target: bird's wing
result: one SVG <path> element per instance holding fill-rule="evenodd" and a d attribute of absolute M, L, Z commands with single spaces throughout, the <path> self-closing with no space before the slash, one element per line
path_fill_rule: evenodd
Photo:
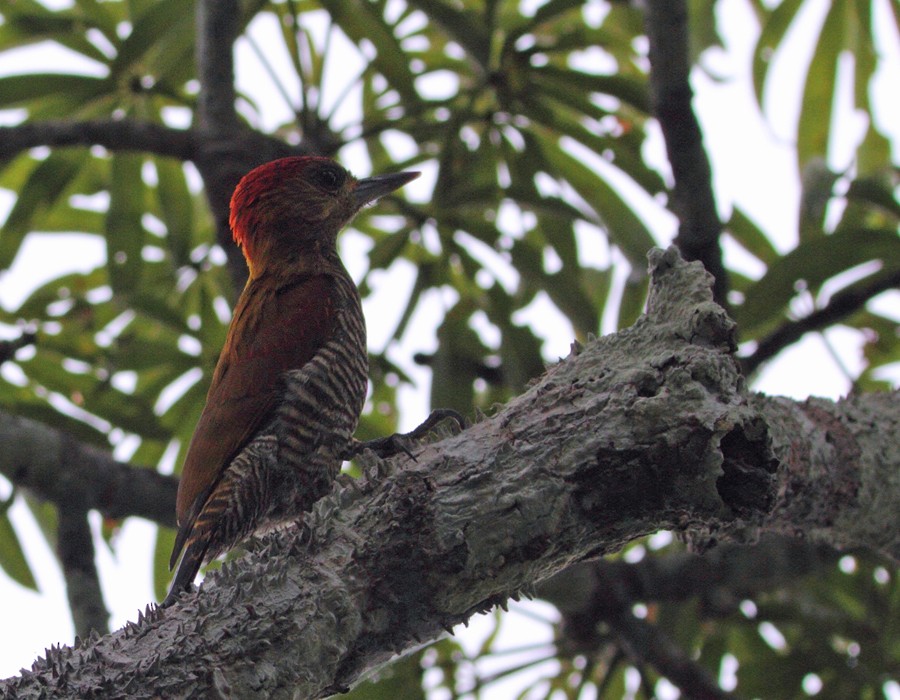
<path fill-rule="evenodd" d="M 309 361 L 328 338 L 334 319 L 333 284 L 329 276 L 317 275 L 290 286 L 279 287 L 259 279 L 247 286 L 238 303 L 226 342 L 216 368 L 205 406 L 197 425 L 187 452 L 179 485 L 176 509 L 180 528 L 172 556 L 173 565 L 207 498 L 227 466 L 265 424 L 279 400 L 281 378 L 285 371 L 300 368 Z"/>

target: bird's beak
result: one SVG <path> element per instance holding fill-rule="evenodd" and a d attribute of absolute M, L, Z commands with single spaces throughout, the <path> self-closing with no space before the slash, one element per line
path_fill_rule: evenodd
<path fill-rule="evenodd" d="M 360 208 L 399 188 L 419 176 L 421 172 L 413 171 L 402 172 L 369 177 L 358 181 L 354 194 L 355 204 Z"/>

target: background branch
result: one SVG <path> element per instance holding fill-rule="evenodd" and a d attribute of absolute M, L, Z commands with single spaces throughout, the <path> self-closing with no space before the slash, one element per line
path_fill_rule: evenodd
<path fill-rule="evenodd" d="M 168 527 L 175 527 L 174 507 L 178 481 L 175 477 L 163 475 L 150 468 L 137 467 L 115 460 L 105 451 L 73 440 L 60 431 L 29 419 L 0 412 L 0 442 L 4 447 L 3 457 L 0 461 L 0 472 L 16 486 L 26 489 L 39 498 L 64 507 L 77 497 L 81 510 L 98 510 L 105 518 L 118 519 L 130 516 L 139 516 Z"/>
<path fill-rule="evenodd" d="M 75 121 L 67 120 L 27 122 L 13 127 L 0 127 L 0 160 L 6 160 L 28 149 L 40 146 L 55 147 L 78 146 L 90 147 L 95 145 L 102 146 L 112 151 L 139 151 L 176 158 L 185 161 L 194 158 L 196 144 L 193 131 L 174 129 L 160 124 L 129 119 L 107 119 L 103 120 Z"/>
<path fill-rule="evenodd" d="M 806 333 L 825 329 L 839 322 L 864 307 L 867 302 L 884 291 L 900 287 L 900 272 L 892 274 L 875 276 L 871 280 L 836 293 L 825 306 L 800 319 L 786 323 L 760 341 L 753 353 L 741 360 L 744 373 L 748 376 L 762 364 L 776 355 L 782 350 L 796 342 Z"/>
<path fill-rule="evenodd" d="M 197 72 L 200 84 L 196 114 L 200 131 L 238 131 L 239 123 L 235 103 L 233 45 L 239 33 L 242 13 L 238 0 L 198 0 L 196 7 L 196 13 L 198 30 L 196 52 Z"/>
<path fill-rule="evenodd" d="M 715 301 L 727 310 L 728 275 L 723 263 L 719 238 L 722 229 L 712 189 L 710 164 L 703 144 L 701 129 L 691 104 L 693 93 L 689 82 L 691 65 L 689 52 L 688 10 L 686 0 L 646 0 L 645 27 L 649 42 L 649 56 L 651 67 L 649 79 L 653 109 L 662 131 L 674 179 L 672 209 L 679 218 L 680 224 L 675 243 L 687 260 L 699 260 L 715 278 L 713 290 Z"/>
<path fill-rule="evenodd" d="M 94 556 L 95 552 L 92 535 L 86 512 L 75 504 L 70 503 L 58 506 L 58 537 L 57 550 L 66 584 L 67 595 L 72 615 L 76 635 L 83 638 L 88 637 L 92 630 L 102 633 L 108 632 L 109 613 L 105 606 Z"/>
<path fill-rule="evenodd" d="M 622 647 L 638 668 L 644 665 L 649 665 L 679 688 L 684 696 L 693 700 L 722 700 L 734 697 L 729 693 L 723 691 L 708 671 L 695 662 L 659 628 L 635 616 L 628 605 L 609 609 L 605 621 L 619 640 Z"/>
<path fill-rule="evenodd" d="M 215 224 L 217 241 L 226 254 L 235 297 L 246 281 L 247 271 L 243 255 L 233 242 L 229 221 L 229 205 L 231 196 L 240 178 L 254 167 L 277 158 L 307 152 L 307 148 L 293 148 L 282 141 L 250 129 L 239 120 L 235 102 L 233 45 L 239 33 L 242 19 L 240 3 L 235 0 L 199 0 L 196 6 L 197 28 L 196 62 L 200 88 L 196 113 L 199 143 L 195 162 L 204 181 L 204 189 Z"/>

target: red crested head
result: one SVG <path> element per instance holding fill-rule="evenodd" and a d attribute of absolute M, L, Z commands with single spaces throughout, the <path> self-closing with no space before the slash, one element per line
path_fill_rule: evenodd
<path fill-rule="evenodd" d="M 419 173 L 401 173 L 358 180 L 332 159 L 314 156 L 296 156 L 272 161 L 256 168 L 243 177 L 237 186 L 231 199 L 230 222 L 235 242 L 242 248 L 252 276 L 264 266 L 283 260 L 290 260 L 304 254 L 321 255 L 336 251 L 335 242 L 337 234 L 363 206 L 417 177 Z"/>

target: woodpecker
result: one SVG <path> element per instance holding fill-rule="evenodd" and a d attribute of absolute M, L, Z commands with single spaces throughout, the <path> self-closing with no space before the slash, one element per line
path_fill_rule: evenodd
<path fill-rule="evenodd" d="M 230 223 L 234 238 L 246 258 L 249 277 L 236 306 L 227 336 L 215 369 L 205 405 L 187 451 L 177 495 L 176 513 L 179 527 L 170 562 L 171 569 L 184 553 L 165 605 L 169 605 L 190 586 L 201 565 L 217 557 L 247 537 L 296 518 L 329 490 L 344 458 L 353 452 L 353 437 L 367 392 L 368 366 L 365 324 L 358 291 L 337 253 L 336 237 L 362 207 L 416 178 L 419 172 L 402 172 L 358 180 L 336 162 L 322 157 L 303 156 L 279 159 L 252 170 L 237 185 L 230 203 Z"/>

